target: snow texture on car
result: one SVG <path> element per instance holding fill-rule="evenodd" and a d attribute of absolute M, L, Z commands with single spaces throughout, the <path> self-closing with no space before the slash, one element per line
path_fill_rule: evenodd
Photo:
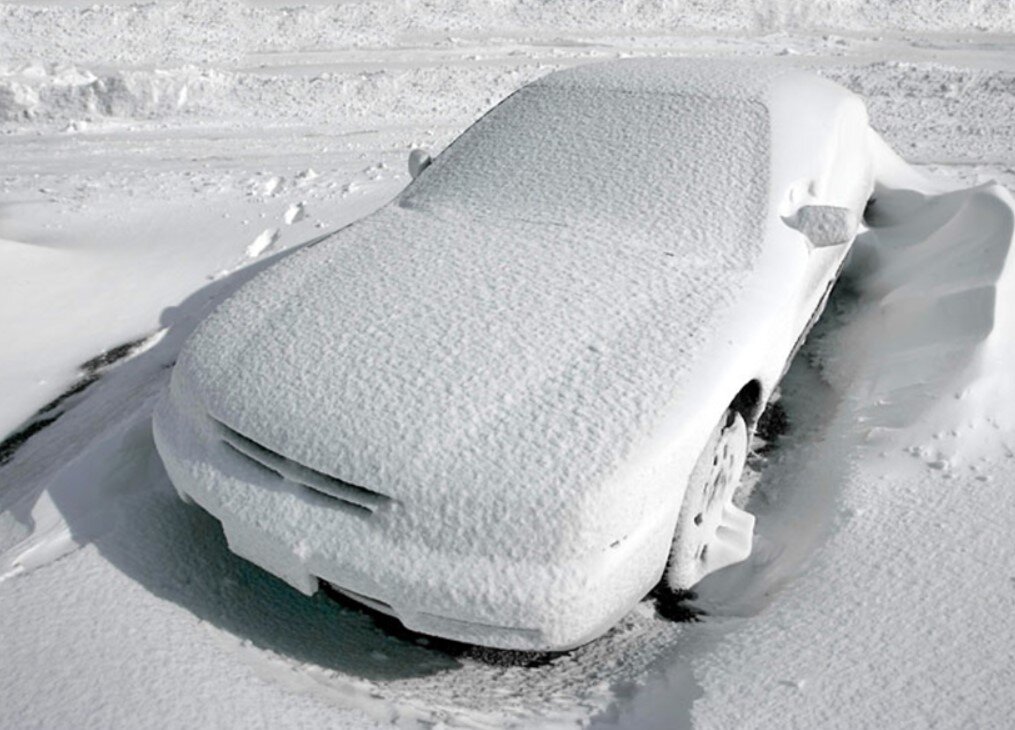
<path fill-rule="evenodd" d="M 423 632 L 511 649 L 567 649 L 605 632 L 658 582 L 665 566 L 686 483 L 716 421 L 746 387 L 755 393 L 742 416 L 753 423 L 847 253 L 854 233 L 820 250 L 783 218 L 816 202 L 859 215 L 873 185 L 873 138 L 860 100 L 825 80 L 776 66 L 729 62 L 645 60 L 594 65 L 550 75 L 510 96 L 458 139 L 393 203 L 331 238 L 286 258 L 222 304 L 196 332 L 180 356 L 168 396 L 156 411 L 155 439 L 177 489 L 221 519 L 232 549 L 311 594 L 321 578 Z M 752 519 L 732 505 L 720 527 L 749 546 Z M 722 568 L 721 545 L 705 544 L 700 555 L 673 557 Z M 708 570 L 683 569 L 687 587 Z"/>

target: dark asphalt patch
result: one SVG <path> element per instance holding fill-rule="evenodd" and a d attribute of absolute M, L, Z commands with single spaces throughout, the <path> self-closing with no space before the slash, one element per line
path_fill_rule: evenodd
<path fill-rule="evenodd" d="M 437 637 L 418 633 L 406 628 L 400 621 L 393 617 L 370 608 L 353 600 L 326 582 L 321 580 L 321 588 L 324 594 L 344 607 L 367 615 L 385 633 L 408 643 L 414 643 L 456 659 L 468 659 L 493 666 L 533 668 L 546 666 L 562 656 L 566 656 L 567 652 L 545 652 L 496 649 L 471 645 Z"/>
<path fill-rule="evenodd" d="M 97 381 L 101 375 L 114 366 L 140 352 L 153 335 L 146 336 L 117 346 L 103 352 L 79 366 L 79 377 L 69 388 L 39 409 L 17 429 L 0 441 L 0 465 L 6 464 L 30 438 L 55 422 L 74 405 L 70 401 Z"/>

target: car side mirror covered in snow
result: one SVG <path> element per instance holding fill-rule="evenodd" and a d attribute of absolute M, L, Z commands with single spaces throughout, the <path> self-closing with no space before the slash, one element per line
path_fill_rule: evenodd
<path fill-rule="evenodd" d="M 786 224 L 804 234 L 814 247 L 824 247 L 848 243 L 855 238 L 859 224 L 858 215 L 849 209 L 841 207 L 824 205 L 804 205 L 791 216 L 782 218 Z"/>
<path fill-rule="evenodd" d="M 408 168 L 412 179 L 416 178 L 429 166 L 432 161 L 430 154 L 425 149 L 416 148 L 410 152 L 408 160 Z"/>

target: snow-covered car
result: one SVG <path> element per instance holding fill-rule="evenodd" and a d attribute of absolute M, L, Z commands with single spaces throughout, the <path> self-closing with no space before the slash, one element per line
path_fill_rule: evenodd
<path fill-rule="evenodd" d="M 751 62 L 640 60 L 591 65 L 553 73 L 515 92 L 474 124 L 430 164 L 414 155 L 415 181 L 383 209 L 269 268 L 220 305 L 196 330 L 181 354 L 153 421 L 158 450 L 178 492 L 220 519 L 231 549 L 310 595 L 322 582 L 420 632 L 493 647 L 551 651 L 576 646 L 605 632 L 661 581 L 675 593 L 751 553 L 754 517 L 733 503 L 753 427 L 843 265 L 873 187 L 872 132 L 862 100 L 832 83 L 799 71 Z"/>

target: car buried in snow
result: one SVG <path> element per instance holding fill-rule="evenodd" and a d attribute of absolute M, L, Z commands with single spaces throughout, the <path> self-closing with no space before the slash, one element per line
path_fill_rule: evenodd
<path fill-rule="evenodd" d="M 754 426 L 796 348 L 815 319 L 850 249 L 873 186 L 872 132 L 862 100 L 831 82 L 783 66 L 751 63 L 653 59 L 595 64 L 553 73 L 518 90 L 482 117 L 434 160 L 414 153 L 412 184 L 381 210 L 279 261 L 223 301 L 188 339 L 153 418 L 157 448 L 178 493 L 220 519 L 230 549 L 310 595 L 323 583 L 419 632 L 499 648 L 562 651 L 603 634 L 658 584 L 678 596 L 708 574 L 750 555 L 754 518 L 734 502 Z"/>

